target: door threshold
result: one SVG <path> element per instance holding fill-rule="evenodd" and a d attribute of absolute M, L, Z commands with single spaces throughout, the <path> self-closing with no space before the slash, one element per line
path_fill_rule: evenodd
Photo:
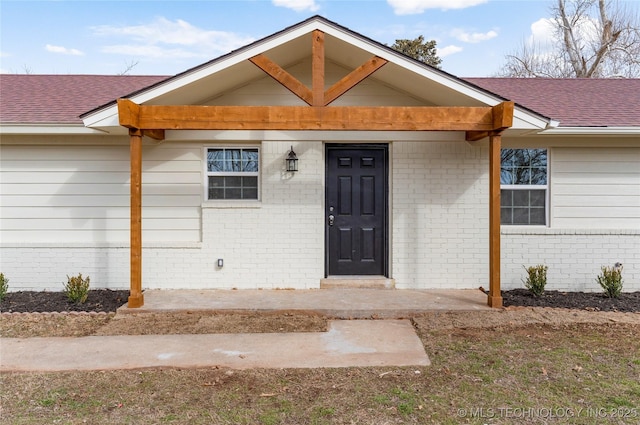
<path fill-rule="evenodd" d="M 337 276 L 329 276 L 320 280 L 320 289 L 395 289 L 395 280 L 384 276 L 368 275 L 341 275 Z"/>

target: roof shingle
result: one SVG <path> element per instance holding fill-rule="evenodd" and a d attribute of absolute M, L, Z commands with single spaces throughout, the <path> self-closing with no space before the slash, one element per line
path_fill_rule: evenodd
<path fill-rule="evenodd" d="M 0 123 L 37 123 L 82 124 L 78 115 L 123 96 L 167 78 L 163 76 L 113 76 L 91 75 L 36 75 L 0 74 Z"/>
<path fill-rule="evenodd" d="M 560 127 L 611 127 L 640 126 L 640 79 L 556 79 L 534 78 L 466 78 L 465 80 L 545 116 L 560 121 Z"/>
<path fill-rule="evenodd" d="M 536 79 L 514 78 L 466 78 L 464 80 L 549 118 L 560 121 L 560 126 L 595 127 L 605 127 L 640 126 L 640 79 Z M 0 122 L 34 124 L 40 123 L 59 124 L 82 124 L 79 115 L 168 78 L 164 76 L 113 76 L 91 75 L 36 75 L 0 74 Z"/>

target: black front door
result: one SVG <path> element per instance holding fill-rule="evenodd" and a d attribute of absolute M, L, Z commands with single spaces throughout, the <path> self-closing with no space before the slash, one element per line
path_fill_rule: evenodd
<path fill-rule="evenodd" d="M 387 145 L 327 145 L 326 158 L 326 240 L 327 275 L 387 275 L 387 162 L 388 152 Z"/>

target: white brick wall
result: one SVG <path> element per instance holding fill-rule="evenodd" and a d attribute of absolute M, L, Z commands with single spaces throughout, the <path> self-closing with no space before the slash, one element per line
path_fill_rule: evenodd
<path fill-rule="evenodd" d="M 91 288 L 129 289 L 129 248 L 95 247 L 85 245 L 65 246 L 57 247 L 50 245 L 31 247 L 14 245 L 2 248 L 0 259 L 0 269 L 9 280 L 9 291 L 33 290 L 61 291 L 67 281 L 67 275 L 71 276 L 80 273 L 91 278 Z"/>
<path fill-rule="evenodd" d="M 502 254 L 502 289 L 510 289 L 523 287 L 522 279 L 526 278 L 526 271 L 522 268 L 544 263 L 549 267 L 547 277 L 549 290 L 598 292 L 602 290 L 595 279 L 601 272 L 601 266 L 613 266 L 617 261 L 624 265 L 623 276 L 625 291 L 640 291 L 640 232 L 635 231 L 595 230 L 555 230 L 551 229 L 531 230 L 508 229 L 503 227 L 501 244 Z"/>
<path fill-rule="evenodd" d="M 214 265 L 217 258 L 224 258 L 224 266 L 221 270 L 214 267 L 203 271 L 200 286 L 247 289 L 252 288 L 304 288 L 317 287 L 324 272 L 324 238 L 323 227 L 324 171 L 322 142 L 293 143 L 293 147 L 299 159 L 299 171 L 293 175 L 284 171 L 284 159 L 292 144 L 288 142 L 262 142 L 262 198 L 259 205 L 248 204 L 243 209 L 237 201 L 225 209 L 224 204 L 209 203 L 213 206 L 203 209 L 203 260 Z"/>
<path fill-rule="evenodd" d="M 488 269 L 488 156 L 486 148 L 472 147 L 465 143 L 437 142 L 397 142 L 392 144 L 392 256 L 393 260 L 392 273 L 398 288 L 471 288 L 486 284 Z"/>
<path fill-rule="evenodd" d="M 146 240 L 143 252 L 143 288 L 317 288 L 324 273 L 324 145 L 319 142 L 298 142 L 293 144 L 300 161 L 300 171 L 292 176 L 284 172 L 283 163 L 292 142 L 262 142 L 261 203 L 207 203 L 202 210 L 201 242 L 158 242 Z M 395 142 L 390 145 L 391 172 L 390 227 L 391 272 L 399 288 L 465 288 L 488 287 L 488 153 L 486 148 L 459 142 Z M 625 291 L 640 290 L 640 231 L 620 229 L 523 229 L 502 227 L 502 284 L 504 289 L 522 287 L 523 265 L 548 264 L 549 289 L 600 291 L 595 279 L 602 265 L 611 265 L 618 261 L 624 264 Z M 0 269 L 10 280 L 10 290 L 61 290 L 68 274 L 90 275 L 94 288 L 125 289 L 129 287 L 129 243 L 3 244 L 0 253 Z M 224 258 L 223 269 L 216 268 L 217 258 Z"/>
<path fill-rule="evenodd" d="M 300 160 L 300 171 L 292 175 L 284 172 L 284 159 L 291 146 L 291 142 L 264 142 L 261 146 L 261 202 L 207 203 L 202 210 L 202 242 L 148 243 L 143 238 L 143 288 L 317 288 L 324 272 L 324 223 L 323 216 L 324 182 L 323 147 L 321 142 L 293 143 L 294 148 Z M 0 269 L 10 280 L 10 290 L 61 290 L 67 275 L 82 273 L 91 277 L 92 287 L 103 287 L 113 289 L 129 287 L 129 250 L 127 244 L 61 244 L 27 244 L 13 243 L 4 245 L 0 254 Z M 224 267 L 220 269 L 215 266 L 218 258 L 224 258 Z"/>
<path fill-rule="evenodd" d="M 392 272 L 398 288 L 465 288 L 488 287 L 488 153 L 486 148 L 472 147 L 464 143 L 396 143 L 392 147 L 393 178 L 392 189 Z M 619 261 L 624 265 L 624 291 L 640 291 L 640 231 L 624 229 L 526 229 L 503 226 L 501 240 L 501 276 L 503 289 L 520 288 L 526 272 L 522 267 L 545 263 L 548 267 L 548 289 L 583 291 L 601 291 L 596 279 L 603 265 L 610 266 Z"/>

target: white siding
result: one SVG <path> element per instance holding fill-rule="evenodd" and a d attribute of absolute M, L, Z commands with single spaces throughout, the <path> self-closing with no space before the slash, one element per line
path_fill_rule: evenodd
<path fill-rule="evenodd" d="M 146 145 L 144 150 L 143 193 L 155 193 L 143 196 L 143 288 L 317 288 L 324 271 L 324 185 L 323 144 L 319 142 L 293 143 L 300 160 L 300 171 L 294 174 L 284 172 L 284 159 L 291 146 L 291 142 L 265 142 L 261 144 L 261 202 L 202 202 L 203 194 L 204 147 L 217 145 L 209 142 Z M 67 275 L 82 273 L 91 277 L 92 287 L 127 288 L 129 284 L 128 172 L 116 173 L 123 181 L 98 179 L 96 184 L 115 194 L 111 197 L 119 201 L 106 204 L 104 196 L 86 195 L 83 173 L 92 173 L 91 165 L 75 159 L 78 169 L 68 175 L 67 185 L 56 183 L 49 187 L 46 178 L 38 183 L 23 183 L 14 173 L 25 173 L 24 167 L 15 165 L 12 159 L 31 155 L 39 149 L 8 146 L 3 170 L 14 183 L 3 182 L 3 190 L 21 193 L 14 186 L 22 184 L 31 195 L 12 205 L 2 205 L 2 251 L 0 257 L 0 268 L 11 281 L 11 290 L 61 290 Z M 99 156 L 103 162 L 110 156 L 116 161 L 129 160 L 126 146 L 93 148 L 60 146 L 59 150 L 75 158 Z M 46 165 L 46 154 L 42 154 L 42 167 L 52 173 L 58 168 L 70 173 L 70 167 L 64 168 L 62 162 Z M 216 268 L 217 258 L 224 258 L 224 268 Z M 76 199 L 75 207 L 64 204 L 70 199 Z M 200 212 L 204 218 L 200 229 Z M 70 192 L 59 196 L 60 191 Z"/>
<path fill-rule="evenodd" d="M 3 243 L 107 243 L 129 241 L 130 170 L 128 145 L 122 143 L 122 139 L 113 138 L 110 145 L 32 145 L 3 143 L 0 147 L 0 203 L 2 210 L 0 221 L 0 238 Z M 143 237 L 146 242 L 173 241 L 200 241 L 201 174 L 201 145 L 171 144 L 148 144 L 143 148 Z"/>
<path fill-rule="evenodd" d="M 282 169 L 291 142 L 253 142 L 261 146 L 261 202 L 203 202 L 204 147 L 228 143 L 202 141 L 147 144 L 144 149 L 143 198 L 143 288 L 317 288 L 324 272 L 324 147 L 321 141 L 296 142 L 292 144 L 300 159 L 300 171 L 291 176 Z M 11 281 L 10 290 L 31 289 L 61 290 L 67 274 L 91 275 L 92 287 L 129 288 L 129 232 L 128 149 L 124 140 L 111 145 L 19 145 L 2 143 L 2 196 L 0 269 Z M 390 143 L 390 226 L 391 274 L 399 288 L 488 288 L 488 153 L 486 147 L 458 142 L 395 142 Z M 640 290 L 640 231 L 632 228 L 592 229 L 586 225 L 570 228 L 517 228 L 502 226 L 502 288 L 522 287 L 523 265 L 549 264 L 549 289 L 599 291 L 595 278 L 603 264 L 624 263 L 625 290 Z M 629 187 L 608 184 L 602 193 L 589 189 L 602 183 L 555 186 L 550 191 L 577 197 L 594 196 L 629 197 Z M 585 154 L 552 151 L 552 181 L 564 157 L 585 158 Z M 632 158 L 638 151 L 614 149 L 616 158 Z M 216 268 L 216 259 L 224 258 L 224 268 Z M 110 161 L 115 171 L 108 171 Z"/>
<path fill-rule="evenodd" d="M 630 147 L 568 147 L 566 140 L 563 147 L 549 147 L 550 193 L 550 226 L 545 228 L 536 227 L 502 226 L 502 285 L 504 289 L 523 287 L 522 280 L 526 275 L 524 267 L 545 263 L 548 267 L 548 289 L 567 291 L 602 291 L 596 280 L 602 266 L 611 266 L 617 262 L 624 263 L 623 278 L 625 291 L 640 290 L 640 148 Z M 606 144 L 605 139 L 598 144 Z"/>
<path fill-rule="evenodd" d="M 551 211 L 551 228 L 610 229 L 640 229 L 640 148 L 553 148 L 550 153 Z"/>
<path fill-rule="evenodd" d="M 257 80 L 235 90 L 205 102 L 210 105 L 305 105 L 307 104 L 269 76 L 265 76 Z M 408 94 L 384 85 L 370 77 L 364 80 L 330 105 L 335 106 L 367 105 L 372 106 L 427 106 L 430 105 Z M 289 67 L 287 71 L 308 87 L 311 87 L 311 60 Z M 328 62 L 325 71 L 326 81 L 326 89 L 353 71 Z"/>

